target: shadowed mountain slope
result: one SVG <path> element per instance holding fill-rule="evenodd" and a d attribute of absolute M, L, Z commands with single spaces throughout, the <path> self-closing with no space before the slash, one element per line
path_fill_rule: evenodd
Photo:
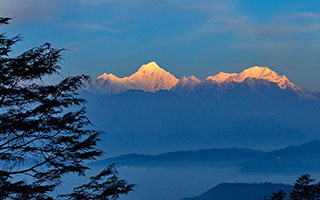
<path fill-rule="evenodd" d="M 281 190 L 285 191 L 287 194 L 291 192 L 293 187 L 290 185 L 279 184 L 267 183 L 252 184 L 242 183 L 223 183 L 216 186 L 204 193 L 199 196 L 191 198 L 184 198 L 180 200 L 261 200 L 268 199 L 272 193 Z"/>
<path fill-rule="evenodd" d="M 272 150 L 320 138 L 320 97 L 318 93 L 309 92 L 289 81 L 285 75 L 281 75 L 265 67 L 254 67 L 247 69 L 240 73 L 222 73 L 208 78 L 202 81 L 193 76 L 178 79 L 158 66 L 154 61 L 143 66 L 135 73 L 129 77 L 119 78 L 113 75 L 103 75 L 93 82 L 92 86 L 81 94 L 88 102 L 87 106 L 89 116 L 99 129 L 105 130 L 108 135 L 101 146 L 108 152 L 116 155 L 133 152 L 142 153 L 158 153 L 183 149 L 218 148 L 230 147 Z"/>
<path fill-rule="evenodd" d="M 255 172 L 264 173 L 268 172 L 303 173 L 311 172 L 315 171 L 319 171 L 320 167 L 320 140 L 315 141 L 308 142 L 301 145 L 296 146 L 292 146 L 282 149 L 266 153 L 266 154 L 252 160 L 248 161 L 242 165 L 243 167 L 242 172 Z"/>
<path fill-rule="evenodd" d="M 170 152 L 162 154 L 156 155 L 130 154 L 123 155 L 116 157 L 110 158 L 96 163 L 94 164 L 101 165 L 109 165 L 107 164 L 115 163 L 120 166 L 150 167 L 155 166 L 162 166 L 166 167 L 171 166 L 213 166 L 217 167 L 230 166 L 235 166 L 249 160 L 254 159 L 261 156 L 265 154 L 263 151 L 252 150 L 246 149 L 241 149 L 231 148 L 229 149 L 213 149 L 190 151 L 184 151 Z"/>

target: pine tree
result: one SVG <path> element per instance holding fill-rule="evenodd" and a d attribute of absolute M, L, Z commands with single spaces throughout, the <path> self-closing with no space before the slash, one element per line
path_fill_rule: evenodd
<path fill-rule="evenodd" d="M 101 132 L 92 129 L 90 120 L 86 116 L 86 111 L 84 105 L 85 101 L 77 96 L 78 89 L 89 77 L 85 75 L 69 77 L 54 85 L 48 85 L 38 84 L 43 77 L 61 73 L 60 61 L 64 49 L 54 49 L 49 43 L 31 49 L 17 56 L 11 55 L 13 45 L 22 39 L 18 36 L 9 38 L 3 32 L 0 36 L 0 161 L 1 165 L 0 174 L 0 199 L 13 199 L 17 200 L 36 199 L 51 199 L 58 198 L 53 192 L 61 183 L 61 179 L 65 174 L 76 173 L 83 176 L 88 168 L 83 162 L 94 159 L 103 154 L 96 146 Z M 126 194 L 133 189 L 134 185 L 128 184 L 123 180 L 119 179 L 113 165 L 99 174 L 91 178 L 89 183 L 75 188 L 73 193 L 66 195 L 61 195 L 59 198 L 74 199 L 116 199 L 122 194 Z M 1 17 L 0 26 L 8 23 L 10 19 Z"/>
<path fill-rule="evenodd" d="M 286 194 L 283 190 L 279 190 L 278 192 L 273 193 L 271 197 L 270 196 L 270 200 L 281 200 L 285 199 L 286 195 Z"/>
<path fill-rule="evenodd" d="M 311 176 L 307 174 L 303 174 L 297 179 L 292 192 L 290 194 L 290 199 L 293 200 L 315 200 L 319 198 L 316 198 L 316 189 L 315 185 L 311 184 L 316 180 L 309 177 Z"/>

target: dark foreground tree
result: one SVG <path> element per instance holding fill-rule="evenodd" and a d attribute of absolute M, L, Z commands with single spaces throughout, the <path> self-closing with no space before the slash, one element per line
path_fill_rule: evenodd
<path fill-rule="evenodd" d="M 68 200 L 90 200 L 94 199 L 99 200 L 104 200 L 106 196 L 110 199 L 118 199 L 120 194 L 122 194 L 126 193 L 131 190 L 132 190 L 132 185 L 126 185 L 126 184 L 124 180 L 119 180 L 119 179 L 117 175 L 118 173 L 115 169 L 113 165 L 106 169 L 102 171 L 99 175 L 91 177 L 90 179 L 91 181 L 87 184 L 77 187 L 74 189 L 73 193 L 66 195 L 61 195 L 61 197 L 67 197 Z M 103 179 L 107 176 L 107 180 Z"/>
<path fill-rule="evenodd" d="M 283 190 L 279 190 L 278 192 L 273 193 L 271 197 L 270 196 L 270 200 L 284 200 L 286 196 L 286 194 Z"/>
<path fill-rule="evenodd" d="M 315 180 L 310 177 L 311 176 L 307 174 L 303 174 L 297 179 L 292 192 L 290 194 L 290 199 L 293 200 L 318 200 L 317 194 L 319 193 L 317 185 L 319 184 L 313 184 Z"/>
<path fill-rule="evenodd" d="M 59 63 L 63 50 L 52 48 L 50 44 L 45 44 L 27 51 L 17 56 L 11 56 L 12 46 L 20 40 L 19 36 L 9 38 L 4 34 L 0 34 L 0 167 L 0 199 L 16 199 L 20 200 L 35 199 L 55 199 L 59 198 L 68 199 L 116 199 L 122 194 L 126 194 L 133 189 L 134 185 L 129 184 L 118 178 L 116 170 L 111 166 L 96 176 L 91 178 L 89 183 L 75 188 L 73 193 L 63 196 L 53 195 L 53 191 L 61 184 L 61 178 L 68 173 L 76 173 L 83 176 L 88 168 L 83 162 L 94 159 L 103 153 L 96 146 L 101 133 L 91 128 L 91 122 L 86 116 L 84 105 L 85 101 L 77 96 L 77 91 L 84 81 L 88 80 L 87 76 L 68 77 L 55 85 L 38 84 L 43 77 L 59 73 L 61 68 Z M 0 25 L 8 24 L 10 18 L 0 18 Z"/>
<path fill-rule="evenodd" d="M 297 178 L 292 191 L 289 196 L 289 200 L 320 200 L 320 182 L 316 183 L 314 183 L 316 179 L 312 179 L 309 174 L 304 174 Z M 271 197 L 269 198 L 272 200 L 276 200 L 285 199 L 286 195 L 287 194 L 283 191 L 281 190 L 276 193 L 273 193 Z"/>

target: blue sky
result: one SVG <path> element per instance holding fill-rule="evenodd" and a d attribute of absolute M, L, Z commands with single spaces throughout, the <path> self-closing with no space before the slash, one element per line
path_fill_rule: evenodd
<path fill-rule="evenodd" d="M 155 60 L 160 66 L 174 74 L 179 78 L 184 75 L 194 75 L 201 79 L 219 72 L 239 72 L 248 67 L 256 65 L 269 67 L 282 74 L 286 74 L 292 82 L 311 90 L 320 90 L 320 0 L 266 0 L 262 1 L 254 0 L 215 0 L 76 0 L 0 0 L 0 15 L 14 17 L 10 26 L 0 28 L 10 34 L 22 34 L 23 40 L 14 51 L 18 53 L 24 49 L 39 45 L 48 41 L 58 48 L 66 48 L 63 64 L 63 76 L 75 75 L 84 73 L 95 77 L 105 72 L 123 76 L 130 75 L 142 64 Z"/>

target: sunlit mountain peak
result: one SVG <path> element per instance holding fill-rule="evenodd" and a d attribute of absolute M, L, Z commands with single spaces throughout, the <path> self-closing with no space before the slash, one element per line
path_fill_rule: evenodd
<path fill-rule="evenodd" d="M 120 78 L 111 73 L 107 74 L 108 73 L 103 73 L 103 74 L 97 77 L 97 79 L 110 79 L 115 80 L 120 79 Z"/>
<path fill-rule="evenodd" d="M 163 70 L 155 61 L 151 61 L 153 62 L 150 62 L 141 66 L 138 71 L 150 71 Z"/>
<path fill-rule="evenodd" d="M 240 75 L 247 78 L 247 77 L 261 79 L 278 79 L 282 77 L 275 72 L 270 69 L 271 68 L 265 67 L 255 66 L 244 70 L 244 71 L 239 74 Z"/>
<path fill-rule="evenodd" d="M 215 82 L 220 83 L 224 82 L 229 78 L 233 76 L 239 75 L 236 73 L 227 73 L 221 72 L 217 74 L 216 75 L 207 77 L 206 80 L 211 80 Z"/>
<path fill-rule="evenodd" d="M 219 84 L 224 83 L 231 82 L 235 82 L 239 83 L 244 81 L 249 78 L 264 80 L 275 83 L 282 89 L 287 89 L 287 88 L 291 89 L 295 91 L 303 92 L 305 90 L 302 88 L 297 86 L 293 83 L 289 81 L 287 77 L 284 75 L 280 75 L 274 71 L 267 67 L 253 66 L 255 67 L 251 67 L 244 70 L 240 73 L 227 73 L 221 72 L 213 76 L 210 76 L 206 78 L 206 80 L 210 80 Z"/>
<path fill-rule="evenodd" d="M 161 68 L 157 63 L 153 61 L 147 64 L 143 65 L 133 74 L 127 77 L 120 78 L 112 74 L 107 74 L 105 73 L 99 76 L 94 83 L 94 88 L 98 91 L 104 93 L 110 93 L 115 94 L 124 92 L 128 90 L 142 90 L 146 92 L 155 92 L 159 90 L 169 90 L 175 85 L 176 85 L 179 80 L 175 76 Z"/>
<path fill-rule="evenodd" d="M 202 81 L 192 75 L 187 77 L 185 76 L 183 76 L 176 85 L 172 87 L 171 91 L 177 92 L 178 93 L 189 94 L 195 91 L 195 87 Z"/>
<path fill-rule="evenodd" d="M 202 81 L 200 80 L 194 76 L 192 75 L 187 77 L 185 76 L 184 76 L 179 80 L 182 82 L 192 82 L 199 83 Z"/>
<path fill-rule="evenodd" d="M 232 78 L 232 81 L 239 82 L 241 82 L 248 78 L 254 78 L 259 79 L 266 80 L 270 82 L 276 83 L 281 89 L 285 89 L 289 88 L 295 91 L 300 91 L 300 92 L 304 91 L 304 89 L 295 85 L 294 83 L 290 82 L 288 78 L 284 75 L 280 75 L 274 71 L 267 67 L 266 67 L 255 66 L 250 68 L 246 69 L 239 74 L 239 75 Z"/>
<path fill-rule="evenodd" d="M 127 77 L 120 78 L 113 74 L 107 74 L 105 73 L 97 77 L 93 84 L 93 90 L 102 93 L 108 93 L 115 94 L 124 92 L 128 90 L 141 90 L 147 92 L 155 92 L 161 90 L 168 90 L 189 93 L 188 91 L 194 91 L 200 85 L 210 87 L 211 83 L 226 87 L 231 82 L 241 83 L 249 79 L 253 79 L 262 80 L 277 84 L 282 89 L 290 89 L 297 92 L 305 92 L 305 89 L 297 86 L 288 79 L 285 75 L 281 75 L 267 67 L 254 66 L 246 69 L 239 73 L 229 73 L 221 72 L 215 75 L 207 77 L 204 81 L 202 81 L 192 75 L 187 77 L 184 76 L 179 80 L 172 74 L 160 67 L 156 62 L 153 61 L 143 65 L 133 74 Z"/>

